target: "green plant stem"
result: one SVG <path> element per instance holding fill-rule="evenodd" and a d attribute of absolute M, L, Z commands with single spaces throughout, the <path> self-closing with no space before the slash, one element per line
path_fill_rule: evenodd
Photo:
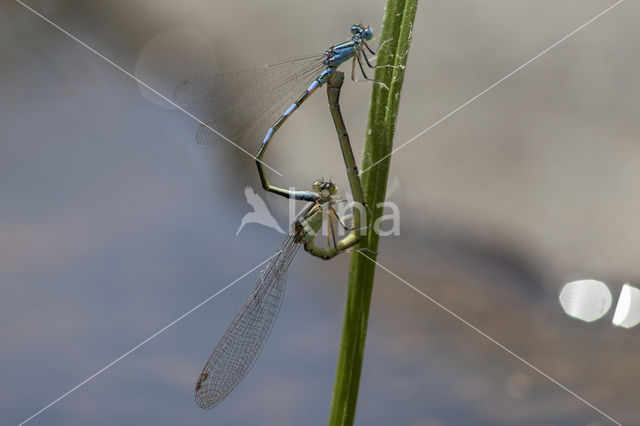
<path fill-rule="evenodd" d="M 376 259 L 379 237 L 373 226 L 383 213 L 382 207 L 378 207 L 385 199 L 386 189 L 398 109 L 417 5 L 417 0 L 387 0 L 380 39 L 384 42 L 378 54 L 375 80 L 381 84 L 374 83 L 372 93 L 362 165 L 362 184 L 366 201 L 371 213 L 367 215 L 368 233 L 363 236 L 358 247 L 367 257 L 357 253 L 352 254 L 341 342 L 329 420 L 331 426 L 341 426 L 352 425 L 354 421 L 366 335 L 375 268 L 376 264 L 369 259 Z"/>

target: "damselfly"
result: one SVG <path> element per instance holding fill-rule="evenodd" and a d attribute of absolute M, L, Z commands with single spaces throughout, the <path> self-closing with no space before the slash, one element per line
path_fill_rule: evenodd
<path fill-rule="evenodd" d="M 354 205 L 352 226 L 348 227 L 340 218 L 335 208 L 339 200 L 336 186 L 330 181 L 319 180 L 313 183 L 313 191 L 295 191 L 281 195 L 312 202 L 302 212 L 292 225 L 292 230 L 263 271 L 256 286 L 244 303 L 203 368 L 195 388 L 195 398 L 198 405 L 206 409 L 212 409 L 233 390 L 246 375 L 252 366 L 268 338 L 281 304 L 285 288 L 287 271 L 300 246 L 313 255 L 325 259 L 329 259 L 357 244 L 360 238 L 361 211 Z M 329 78 L 328 91 L 329 104 L 347 167 L 349 181 L 355 202 L 364 206 L 364 198 L 348 136 L 339 107 L 339 95 L 344 76 L 340 71 Z M 315 243 L 315 236 L 321 228 L 325 219 L 329 223 L 329 231 L 328 235 L 330 243 L 326 248 Z M 339 240 L 335 237 L 338 224 L 348 231 L 347 235 Z"/>
<path fill-rule="evenodd" d="M 177 103 L 184 106 L 205 107 L 214 111 L 208 111 L 212 118 L 199 127 L 196 136 L 197 143 L 210 145 L 222 140 L 228 139 L 252 151 L 259 140 L 264 140 L 256 157 L 262 158 L 273 135 L 294 110 L 298 108 L 318 87 L 322 86 L 341 64 L 352 58 L 352 79 L 355 79 L 355 66 L 357 62 L 365 79 L 370 80 L 366 74 L 364 65 L 373 68 L 367 53 L 376 55 L 366 42 L 373 38 L 373 31 L 368 27 L 354 24 L 351 28 L 352 38 L 327 48 L 323 53 L 299 57 L 253 69 L 220 72 L 215 74 L 187 79 L 181 82 L 174 91 L 173 97 Z M 263 185 L 266 189 L 283 194 L 279 189 L 270 186 L 263 172 L 262 163 L 257 161 Z M 283 114 L 286 105 L 291 105 Z M 272 122 L 271 128 L 267 129 Z"/>

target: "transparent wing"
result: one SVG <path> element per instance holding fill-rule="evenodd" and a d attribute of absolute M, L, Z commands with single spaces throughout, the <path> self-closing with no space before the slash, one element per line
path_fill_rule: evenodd
<path fill-rule="evenodd" d="M 208 107 L 209 118 L 205 123 L 227 138 L 249 150 L 256 149 L 270 126 L 319 74 L 324 67 L 322 53 L 287 60 L 253 69 L 225 71 L 211 75 L 184 80 L 174 90 L 174 99 L 180 106 Z M 200 125 L 196 137 L 197 143 L 209 145 L 222 141 L 221 137 L 206 126 Z"/>
<path fill-rule="evenodd" d="M 257 285 L 244 303 L 231 324 L 209 358 L 203 369 L 195 388 L 195 401 L 201 408 L 210 409 L 214 407 L 232 391 L 247 374 L 267 340 L 278 313 L 285 289 L 287 271 L 300 245 L 295 240 L 295 236 L 292 232 L 282 244 L 277 253 L 262 272 Z"/>

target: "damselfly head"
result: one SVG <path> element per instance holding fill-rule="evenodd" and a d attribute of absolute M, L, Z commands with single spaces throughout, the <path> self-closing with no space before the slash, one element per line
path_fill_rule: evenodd
<path fill-rule="evenodd" d="M 320 195 L 321 199 L 328 198 L 332 196 L 337 192 L 337 188 L 334 183 L 330 181 L 319 180 L 314 182 L 312 187 L 315 192 Z"/>
<path fill-rule="evenodd" d="M 352 35 L 366 41 L 371 40 L 373 36 L 373 32 L 371 28 L 367 26 L 356 24 L 351 27 L 351 31 Z"/>

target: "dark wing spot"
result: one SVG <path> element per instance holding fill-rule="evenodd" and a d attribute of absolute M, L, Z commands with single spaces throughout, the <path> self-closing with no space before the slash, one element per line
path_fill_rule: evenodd
<path fill-rule="evenodd" d="M 201 388 L 202 384 L 207 378 L 208 377 L 208 373 L 201 373 L 201 374 L 195 388 L 196 391 L 199 391 Z"/>

